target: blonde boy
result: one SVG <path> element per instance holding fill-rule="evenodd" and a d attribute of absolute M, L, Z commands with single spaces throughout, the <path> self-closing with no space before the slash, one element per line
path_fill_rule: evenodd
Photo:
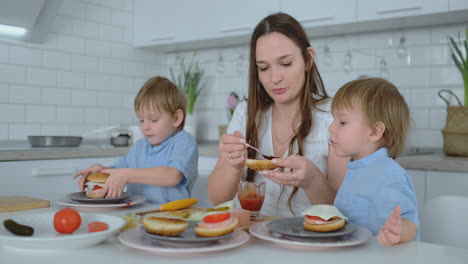
<path fill-rule="evenodd" d="M 89 173 L 99 171 L 110 175 L 103 189 L 92 191 L 108 198 L 120 197 L 125 186 L 127 185 L 127 192 L 144 196 L 152 203 L 164 203 L 175 200 L 190 197 L 192 187 L 198 176 L 198 150 L 197 143 L 191 135 L 183 130 L 186 111 L 186 99 L 183 93 L 171 82 L 167 79 L 162 77 L 153 77 L 146 82 L 135 97 L 134 106 L 144 138 L 134 143 L 127 155 L 121 158 L 109 168 L 98 164 L 78 172 L 74 177 L 82 176 L 78 184 L 82 191 L 84 187 L 84 180 Z"/>
<path fill-rule="evenodd" d="M 404 169 L 394 160 L 403 150 L 406 134 L 409 127 L 409 113 L 408 106 L 396 87 L 386 80 L 375 78 L 368 78 L 349 82 L 339 89 L 332 101 L 332 113 L 335 119 L 329 128 L 330 134 L 330 143 L 334 148 L 337 156 L 344 157 L 351 157 L 348 167 L 348 171 L 334 201 L 335 206 L 354 223 L 371 230 L 381 244 L 386 245 L 408 242 L 419 238 L 418 230 L 419 220 L 416 197 L 411 180 Z"/>

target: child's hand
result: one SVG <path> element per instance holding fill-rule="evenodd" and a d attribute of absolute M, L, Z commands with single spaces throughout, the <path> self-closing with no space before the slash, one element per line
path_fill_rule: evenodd
<path fill-rule="evenodd" d="M 95 164 L 90 167 L 79 171 L 73 176 L 73 180 L 74 179 L 80 176 L 81 176 L 77 183 L 79 188 L 81 192 L 83 192 L 85 187 L 84 188 L 84 183 L 86 178 L 89 174 L 94 172 L 98 172 L 105 168 L 105 167 L 99 164 Z"/>
<path fill-rule="evenodd" d="M 99 193 L 105 194 L 106 193 L 108 194 L 104 197 L 107 198 L 119 198 L 122 194 L 123 190 L 126 185 L 128 181 L 128 174 L 125 169 L 104 169 L 100 171 L 103 173 L 109 174 L 109 178 L 106 180 L 105 187 L 94 192 Z"/>
<path fill-rule="evenodd" d="M 402 225 L 401 224 L 401 206 L 396 206 L 393 211 L 393 212 L 388 218 L 384 225 L 381 228 L 377 236 L 377 239 L 379 243 L 385 246 L 390 246 L 399 243 L 401 238 Z"/>

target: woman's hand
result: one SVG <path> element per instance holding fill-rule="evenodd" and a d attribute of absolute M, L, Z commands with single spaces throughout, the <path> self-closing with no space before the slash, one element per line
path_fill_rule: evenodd
<path fill-rule="evenodd" d="M 126 169 L 104 169 L 99 172 L 109 174 L 109 176 L 105 183 L 104 188 L 96 190 L 91 193 L 101 194 L 104 198 L 119 198 L 122 194 L 123 190 L 126 185 L 128 181 L 128 173 L 126 173 Z"/>
<path fill-rule="evenodd" d="M 219 149 L 220 157 L 227 163 L 233 167 L 238 169 L 242 169 L 245 165 L 245 163 L 247 156 L 246 146 L 244 145 L 245 139 L 239 131 L 236 131 L 232 134 L 226 134 L 222 136 L 219 145 Z"/>
<path fill-rule="evenodd" d="M 275 158 L 271 161 L 280 167 L 289 168 L 292 170 L 290 172 L 270 171 L 261 171 L 260 173 L 274 182 L 281 185 L 285 185 L 289 186 L 298 187 L 305 189 L 313 182 L 313 175 L 320 171 L 310 160 L 302 156 L 296 155 L 291 155 L 284 159 Z"/>
<path fill-rule="evenodd" d="M 73 177 L 73 179 L 80 177 L 80 178 L 77 183 L 79 188 L 81 192 L 83 192 L 85 187 L 84 184 L 87 176 L 91 173 L 98 172 L 105 168 L 105 167 L 99 164 L 95 164 L 85 169 L 78 171 Z"/>

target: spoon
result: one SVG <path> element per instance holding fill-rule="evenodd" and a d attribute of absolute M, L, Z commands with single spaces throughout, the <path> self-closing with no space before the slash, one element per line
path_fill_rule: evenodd
<path fill-rule="evenodd" d="M 249 147 L 255 150 L 262 155 L 265 159 L 270 160 L 272 160 L 274 158 L 279 158 L 275 156 L 270 156 L 262 154 L 262 152 L 258 149 L 254 147 L 247 143 L 245 143 L 243 144 L 247 147 Z"/>

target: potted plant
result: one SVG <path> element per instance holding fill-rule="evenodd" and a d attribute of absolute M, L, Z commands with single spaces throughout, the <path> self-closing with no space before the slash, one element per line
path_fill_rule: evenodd
<path fill-rule="evenodd" d="M 239 98 L 237 94 L 235 92 L 231 92 L 227 98 L 228 118 L 228 123 L 231 121 L 234 111 L 236 107 L 239 102 Z M 219 125 L 219 135 L 220 137 L 225 134 L 227 129 L 228 125 Z"/>
<path fill-rule="evenodd" d="M 200 94 L 205 87 L 207 82 L 202 83 L 202 79 L 204 74 L 204 70 L 199 65 L 198 61 L 195 60 L 196 53 L 194 54 L 191 61 L 187 66 L 185 63 L 185 57 L 180 58 L 179 71 L 176 76 L 172 67 L 170 67 L 170 72 L 171 78 L 175 85 L 184 92 L 187 98 L 187 114 L 185 122 L 185 129 L 195 137 L 196 137 L 196 120 L 193 114 L 194 108 L 197 100 Z"/>
<path fill-rule="evenodd" d="M 464 83 L 464 104 L 463 106 L 457 96 L 452 92 L 448 90 L 443 90 L 439 91 L 439 96 L 447 103 L 447 116 L 445 128 L 442 130 L 444 146 L 443 147 L 444 151 L 447 155 L 468 156 L 468 41 L 467 43 L 468 35 L 468 27 L 465 32 L 466 39 L 462 42 L 461 48 L 451 36 L 449 39 L 449 45 L 451 53 L 451 56 L 456 66 L 459 70 L 461 72 Z M 458 102 L 458 106 L 450 106 L 450 103 L 448 99 L 442 95 L 444 92 L 448 93 L 454 97 Z"/>

